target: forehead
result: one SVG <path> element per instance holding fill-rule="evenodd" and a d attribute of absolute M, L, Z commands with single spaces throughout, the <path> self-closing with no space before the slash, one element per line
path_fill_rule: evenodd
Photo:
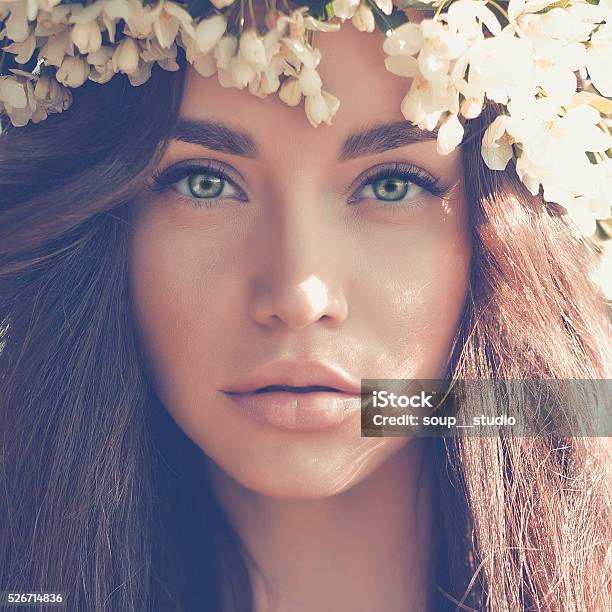
<path fill-rule="evenodd" d="M 315 128 L 309 123 L 304 110 L 304 98 L 297 107 L 288 107 L 274 92 L 265 98 L 259 98 L 245 89 L 225 88 L 218 83 L 217 76 L 203 77 L 188 65 L 180 116 L 191 119 L 216 121 L 249 131 L 257 143 L 263 157 L 277 158 L 285 149 L 310 151 L 316 146 L 320 152 L 328 147 L 336 154 L 339 147 L 348 134 L 367 124 L 405 120 L 400 110 L 401 102 L 409 87 L 409 80 L 386 71 L 384 63 L 385 54 L 382 49 L 384 34 L 378 30 L 370 33 L 360 32 L 346 21 L 337 32 L 328 33 L 316 32 L 314 46 L 320 49 L 322 58 L 317 70 L 322 80 L 322 89 L 336 96 L 340 101 L 339 109 L 332 119 L 332 125 L 321 124 Z"/>

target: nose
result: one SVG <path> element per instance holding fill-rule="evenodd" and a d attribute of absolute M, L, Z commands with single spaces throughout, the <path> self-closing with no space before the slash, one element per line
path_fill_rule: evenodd
<path fill-rule="evenodd" d="M 315 222 L 312 215 L 304 213 L 274 225 L 274 229 L 267 227 L 268 235 L 261 245 L 262 251 L 254 259 L 257 270 L 252 279 L 250 310 L 251 318 L 261 325 L 271 328 L 285 327 L 292 330 L 299 330 L 319 321 L 331 327 L 337 327 L 347 318 L 348 306 L 342 284 L 343 254 L 340 241 L 333 242 L 328 228 L 322 228 L 322 221 Z"/>

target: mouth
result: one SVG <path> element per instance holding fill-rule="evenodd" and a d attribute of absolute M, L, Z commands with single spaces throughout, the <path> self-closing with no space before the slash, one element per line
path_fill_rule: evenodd
<path fill-rule="evenodd" d="M 227 391 L 226 393 L 233 395 L 239 395 L 252 393 L 253 394 L 258 394 L 278 392 L 297 393 L 333 392 L 332 393 L 344 394 L 344 392 L 335 388 L 323 385 L 296 386 L 275 384 L 277 385 L 269 385 L 255 389 L 251 391 L 241 392 L 237 392 Z"/>
<path fill-rule="evenodd" d="M 280 384 L 275 384 L 244 391 L 223 391 L 231 400 L 233 405 L 245 415 L 273 427 L 296 432 L 317 431 L 338 425 L 361 411 L 360 394 L 351 393 L 324 385 L 295 386 Z"/>

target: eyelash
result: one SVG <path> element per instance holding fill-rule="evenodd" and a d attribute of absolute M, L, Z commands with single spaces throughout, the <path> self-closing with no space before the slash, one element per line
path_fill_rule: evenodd
<path fill-rule="evenodd" d="M 207 162 L 205 163 L 192 163 L 174 167 L 167 170 L 158 170 L 153 173 L 152 178 L 153 184 L 146 187 L 149 191 L 156 192 L 161 192 L 165 191 L 182 179 L 192 175 L 203 174 L 211 174 L 216 176 L 231 184 L 240 193 L 240 200 L 247 201 L 246 197 L 233 179 L 225 172 L 220 164 L 213 162 Z M 225 198 L 188 198 L 183 196 L 178 198 L 179 200 L 197 208 L 214 206 Z"/>
<path fill-rule="evenodd" d="M 450 190 L 451 186 L 443 184 L 439 179 L 433 177 L 417 166 L 400 162 L 396 162 L 389 166 L 377 169 L 373 168 L 360 179 L 357 192 L 361 191 L 366 187 L 373 184 L 379 180 L 387 178 L 397 178 L 423 188 L 435 197 L 443 198 Z M 153 184 L 146 187 L 150 192 L 163 192 L 181 180 L 189 176 L 199 174 L 212 174 L 231 184 L 238 192 L 240 201 L 248 201 L 242 190 L 237 186 L 235 181 L 224 171 L 221 165 L 212 162 L 186 164 L 165 170 L 156 170 L 152 177 Z M 192 198 L 178 196 L 179 200 L 197 208 L 206 207 L 213 207 L 226 198 Z M 381 207 L 392 208 L 399 208 L 410 204 L 402 204 L 402 200 L 378 200 Z M 351 197 L 351 203 L 365 198 L 355 198 Z"/>

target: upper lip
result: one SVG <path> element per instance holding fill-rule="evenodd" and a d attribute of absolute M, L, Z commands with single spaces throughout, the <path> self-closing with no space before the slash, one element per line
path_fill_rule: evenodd
<path fill-rule="evenodd" d="M 360 383 L 354 379 L 342 368 L 320 361 L 309 360 L 305 361 L 282 360 L 269 363 L 264 366 L 253 371 L 248 375 L 222 391 L 242 393 L 253 392 L 260 388 L 272 385 L 285 385 L 299 387 L 315 385 L 322 386 L 327 386 L 345 393 L 354 394 L 361 394 Z"/>

